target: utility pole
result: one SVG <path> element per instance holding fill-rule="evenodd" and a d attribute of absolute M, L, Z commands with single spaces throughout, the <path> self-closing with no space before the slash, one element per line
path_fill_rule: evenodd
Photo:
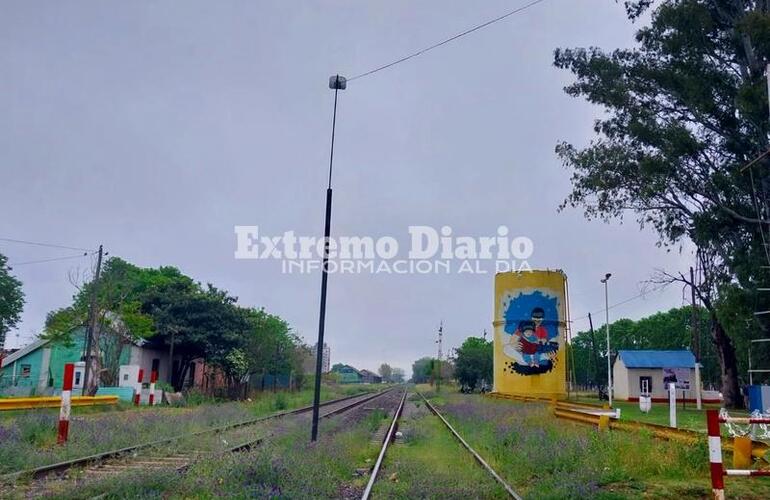
<path fill-rule="evenodd" d="M 611 362 L 610 330 L 609 321 L 608 287 L 608 282 L 611 276 L 611 273 L 606 273 L 605 278 L 600 280 L 605 286 L 605 302 L 606 324 L 607 361 L 608 389 L 608 402 L 610 407 L 612 407 L 612 396 L 613 387 L 612 383 Z"/>
<path fill-rule="evenodd" d="M 694 271 L 692 267 L 690 267 L 691 296 L 692 312 L 692 343 L 696 362 L 700 362 L 700 352 L 701 348 L 700 343 L 700 318 L 698 312 L 696 299 L 695 284 Z"/>
<path fill-rule="evenodd" d="M 440 392 L 441 379 L 442 373 L 442 368 L 441 364 L 442 354 L 443 329 L 443 321 L 441 321 L 438 331 L 438 339 L 436 342 L 438 345 L 438 367 L 437 388 L 437 392 Z"/>
<path fill-rule="evenodd" d="M 332 178 L 334 143 L 335 135 L 338 91 L 346 89 L 347 80 L 338 74 L 329 78 L 329 88 L 334 90 L 334 102 L 329 167 L 328 184 L 326 194 L 326 205 L 324 239 L 324 252 L 323 257 L 319 324 L 317 344 L 313 410 L 312 416 L 311 442 L 317 441 L 320 398 L 325 322 L 328 273 L 329 248 L 332 202 Z"/>
<path fill-rule="evenodd" d="M 175 332 L 176 328 L 171 328 L 171 335 L 169 349 L 169 355 L 168 370 L 169 376 L 168 383 L 175 389 L 173 382 L 174 382 L 174 377 L 173 360 L 174 354 Z"/>
<path fill-rule="evenodd" d="M 96 327 L 97 315 L 96 311 L 97 297 L 103 253 L 103 246 L 99 245 L 98 252 L 97 263 L 94 280 L 92 282 L 92 286 L 86 334 L 85 363 L 84 378 L 83 380 L 82 395 L 86 395 L 90 385 L 89 382 L 93 353 L 93 341 L 94 331 Z"/>
<path fill-rule="evenodd" d="M 702 410 L 701 388 L 700 359 L 701 359 L 700 352 L 700 316 L 697 307 L 695 285 L 695 277 L 693 268 L 690 266 L 690 282 L 691 294 L 692 316 L 691 322 L 692 334 L 692 342 L 695 359 L 695 367 L 694 365 L 695 377 L 696 409 Z"/>
<path fill-rule="evenodd" d="M 598 353 L 597 351 L 595 337 L 591 313 L 588 313 L 589 325 L 590 329 L 592 349 L 593 365 L 593 382 L 598 383 L 599 366 Z"/>

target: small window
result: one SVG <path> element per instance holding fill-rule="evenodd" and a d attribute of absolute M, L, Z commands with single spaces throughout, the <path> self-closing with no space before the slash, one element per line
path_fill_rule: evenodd
<path fill-rule="evenodd" d="M 81 373 L 82 372 L 79 371 L 75 372 L 75 378 L 74 385 L 79 386 L 81 382 Z"/>
<path fill-rule="evenodd" d="M 129 375 L 128 374 L 124 374 L 123 379 L 125 381 L 127 381 L 129 379 Z"/>
<path fill-rule="evenodd" d="M 24 378 L 29 378 L 31 374 L 31 365 L 29 364 L 22 364 L 21 367 L 21 377 Z"/>

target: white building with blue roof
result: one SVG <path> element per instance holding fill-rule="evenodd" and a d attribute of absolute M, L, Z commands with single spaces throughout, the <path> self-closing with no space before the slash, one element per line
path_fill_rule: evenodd
<path fill-rule="evenodd" d="M 654 402 L 668 402 L 667 384 L 675 379 L 679 389 L 677 399 L 696 402 L 695 373 L 695 357 L 691 351 L 684 349 L 682 350 L 619 350 L 613 366 L 613 377 L 614 395 L 617 400 L 637 401 L 645 385 L 651 393 Z M 702 393 L 705 403 L 712 402 L 717 403 L 721 401 L 716 393 Z"/>

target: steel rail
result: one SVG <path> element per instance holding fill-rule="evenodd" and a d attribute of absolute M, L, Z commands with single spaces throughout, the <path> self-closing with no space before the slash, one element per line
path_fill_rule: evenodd
<path fill-rule="evenodd" d="M 357 401 L 326 413 L 322 414 L 319 418 L 328 418 L 340 414 L 353 408 L 361 405 L 374 399 L 382 396 L 392 391 L 393 387 L 388 389 L 378 392 L 369 397 Z M 261 444 L 270 435 L 266 435 L 247 441 L 224 450 L 223 454 L 232 453 L 242 451 L 246 451 L 257 445 Z M 181 470 L 187 468 L 191 464 L 186 464 L 176 470 Z M 335 401 L 338 402 L 344 401 L 345 399 L 337 400 Z M 312 409 L 312 405 L 308 408 Z M 325 406 L 323 403 L 321 406 Z"/>
<path fill-rule="evenodd" d="M 389 445 L 392 441 L 397 427 L 398 421 L 401 415 L 408 391 L 405 390 L 394 416 L 388 431 L 384 439 L 379 455 L 371 472 L 371 476 L 363 493 L 362 500 L 368 500 L 370 497 L 372 489 L 375 483 Z"/>
<path fill-rule="evenodd" d="M 473 455 L 476 460 L 506 491 L 511 497 L 517 500 L 524 500 L 512 488 L 506 481 L 502 479 L 492 467 L 470 446 L 441 414 L 425 397 L 425 396 L 418 392 L 428 408 L 440 419 L 460 443 Z"/>
<path fill-rule="evenodd" d="M 75 466 L 89 464 L 112 458 L 116 458 L 127 453 L 177 441 L 181 439 L 199 436 L 211 433 L 216 433 L 259 423 L 265 421 L 296 414 L 304 413 L 312 410 L 312 405 L 300 408 L 276 413 L 257 418 L 203 430 L 130 446 L 52 464 L 41 466 L 36 468 L 8 473 L 0 476 L 0 484 L 12 482 L 23 476 L 28 476 L 35 479 L 54 472 L 67 470 Z M 324 402 L 320 406 L 327 406 L 371 394 L 371 391 Z M 389 389 L 375 393 L 375 397 L 393 389 Z M 361 402 L 365 402 L 372 398 L 367 398 Z"/>
<path fill-rule="evenodd" d="M 355 407 L 382 396 L 395 389 L 389 388 L 375 393 L 371 396 L 352 403 L 341 408 L 323 414 L 318 418 L 329 418 Z M 244 451 L 248 451 L 264 442 L 271 435 L 264 435 L 228 448 L 218 453 L 224 455 Z M 177 473 L 184 474 L 196 461 L 192 460 L 173 468 Z M 331 404 L 341 402 L 358 397 L 362 395 L 371 394 L 367 392 L 323 403 L 319 406 L 327 406 Z M 275 416 L 283 416 L 289 413 L 298 413 L 299 410 L 308 411 L 312 410 L 312 406 L 307 406 L 300 409 L 289 412 L 284 412 Z M 107 497 L 108 493 L 101 494 L 90 498 L 90 500 L 101 500 Z"/>

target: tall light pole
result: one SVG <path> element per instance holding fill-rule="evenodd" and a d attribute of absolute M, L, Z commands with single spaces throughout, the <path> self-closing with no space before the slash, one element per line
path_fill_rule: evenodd
<path fill-rule="evenodd" d="M 316 363 L 312 422 L 311 441 L 317 441 L 320 398 L 325 322 L 327 286 L 328 274 L 329 246 L 332 200 L 332 189 L 331 184 L 332 178 L 334 143 L 336 123 L 337 101 L 338 91 L 346 89 L 346 79 L 338 74 L 329 78 L 329 88 L 334 90 L 334 102 L 328 182 L 326 194 L 326 205 L 324 239 L 324 252 L 323 257 L 320 308 L 318 338 L 316 346 Z"/>
<path fill-rule="evenodd" d="M 608 282 L 611 276 L 611 273 L 607 273 L 604 279 L 599 280 L 605 285 L 605 308 L 606 318 L 605 322 L 606 330 L 607 355 L 608 395 L 608 401 L 611 408 L 612 406 L 612 395 L 613 389 L 611 367 L 610 335 L 609 316 L 608 293 Z"/>
<path fill-rule="evenodd" d="M 442 354 L 443 329 L 443 320 L 442 320 L 439 327 L 438 332 L 438 339 L 436 342 L 438 345 L 438 367 L 437 392 L 440 392 L 441 379 L 442 375 L 442 368 L 441 364 Z"/>

